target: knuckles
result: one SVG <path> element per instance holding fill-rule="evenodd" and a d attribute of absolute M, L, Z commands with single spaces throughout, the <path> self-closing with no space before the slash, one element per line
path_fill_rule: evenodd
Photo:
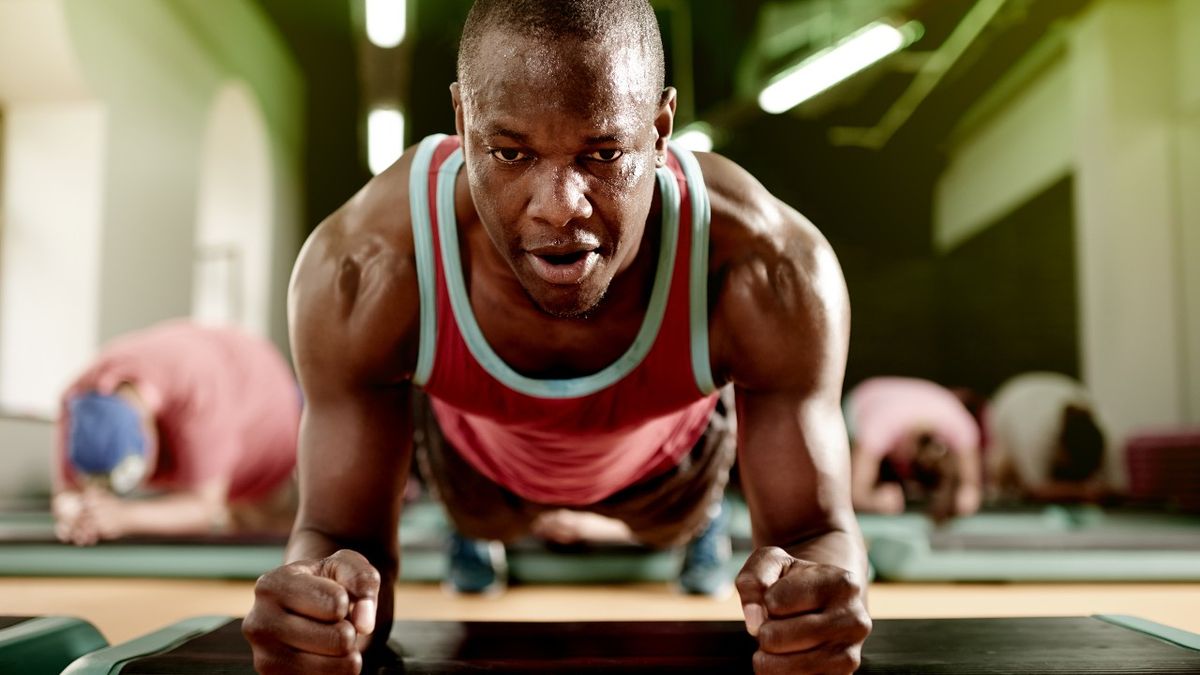
<path fill-rule="evenodd" d="M 757 592 L 763 588 L 764 584 L 762 577 L 765 568 L 772 566 L 782 567 L 791 557 L 784 549 L 773 546 L 766 546 L 755 549 L 734 580 L 735 586 L 741 595 Z M 779 560 L 777 562 L 771 563 L 772 558 Z"/>
<path fill-rule="evenodd" d="M 779 655 L 768 653 L 761 650 L 754 653 L 752 660 L 753 668 L 756 675 L 803 675 L 815 673 L 834 675 L 852 675 L 861 665 L 861 651 L 856 647 L 851 647 L 790 655 Z"/>
<path fill-rule="evenodd" d="M 343 655 L 349 655 L 355 651 L 356 645 L 357 634 L 353 626 L 348 621 L 341 621 L 333 626 L 331 649 L 336 653 Z"/>

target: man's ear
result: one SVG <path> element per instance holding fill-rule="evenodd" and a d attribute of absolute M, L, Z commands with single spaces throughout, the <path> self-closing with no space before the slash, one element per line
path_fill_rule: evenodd
<path fill-rule="evenodd" d="M 654 123 L 657 134 L 657 139 L 655 144 L 656 162 L 659 166 L 665 165 L 667 149 L 667 142 L 673 131 L 673 122 L 676 110 L 677 100 L 677 93 L 674 87 L 668 87 L 663 89 L 658 106 Z"/>
<path fill-rule="evenodd" d="M 464 132 L 464 116 L 462 96 L 462 91 L 460 83 L 455 82 L 450 85 L 450 90 L 455 117 L 456 132 L 462 139 Z"/>

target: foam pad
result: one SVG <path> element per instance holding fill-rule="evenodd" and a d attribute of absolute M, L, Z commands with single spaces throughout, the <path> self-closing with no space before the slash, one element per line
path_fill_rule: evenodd
<path fill-rule="evenodd" d="M 24 675 L 57 675 L 67 666 L 81 656 L 108 646 L 108 642 L 91 623 L 73 617 L 34 617 L 0 616 L 0 673 L 20 673 Z"/>

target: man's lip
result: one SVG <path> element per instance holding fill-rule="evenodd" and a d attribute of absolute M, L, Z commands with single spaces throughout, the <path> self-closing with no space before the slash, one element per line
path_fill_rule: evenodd
<path fill-rule="evenodd" d="M 547 246 L 530 248 L 526 249 L 527 253 L 540 257 L 549 256 L 563 256 L 584 253 L 589 253 L 597 250 L 598 246 L 574 244 L 575 245 Z"/>
<path fill-rule="evenodd" d="M 568 255 L 572 253 L 580 253 L 577 258 L 567 263 L 559 264 L 552 262 L 542 255 L 535 254 L 531 252 L 527 253 L 531 268 L 537 276 L 547 283 L 555 285 L 573 285 L 579 283 L 593 271 L 600 257 L 594 250 L 582 250 L 576 249 L 566 254 L 546 254 L 550 255 Z"/>

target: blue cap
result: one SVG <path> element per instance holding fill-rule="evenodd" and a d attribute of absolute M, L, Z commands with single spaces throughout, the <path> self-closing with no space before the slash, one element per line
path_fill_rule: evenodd
<path fill-rule="evenodd" d="M 139 413 L 129 402 L 117 395 L 103 395 L 96 393 L 87 393 L 71 399 L 68 403 L 69 416 L 68 459 L 77 471 L 84 474 L 108 474 L 130 455 L 144 457 L 146 450 L 146 440 Z"/>

